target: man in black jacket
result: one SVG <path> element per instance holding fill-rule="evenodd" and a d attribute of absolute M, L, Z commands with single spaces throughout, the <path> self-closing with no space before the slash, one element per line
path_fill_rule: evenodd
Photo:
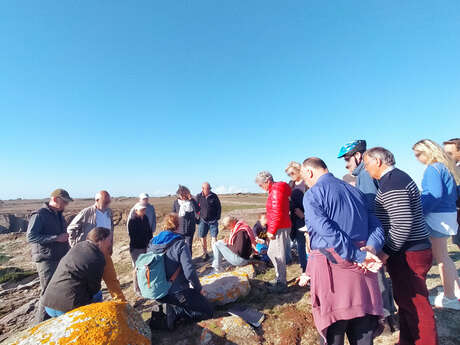
<path fill-rule="evenodd" d="M 40 296 L 43 296 L 44 292 L 50 281 L 61 259 L 69 251 L 68 236 L 66 229 L 66 223 L 63 216 L 63 212 L 68 203 L 73 200 L 65 190 L 61 189 L 56 189 L 51 195 L 49 202 L 47 202 L 39 209 L 33 212 L 31 216 L 27 231 L 27 241 L 31 244 L 32 254 L 32 259 L 36 264 L 40 282 L 41 292 Z M 39 323 L 49 318 L 45 311 L 41 299 L 35 318 L 35 323 Z"/>
<path fill-rule="evenodd" d="M 211 191 L 211 187 L 208 182 L 204 182 L 202 186 L 202 192 L 197 195 L 196 199 L 200 208 L 200 212 L 199 235 L 203 250 L 203 260 L 208 260 L 209 256 L 207 252 L 207 235 L 209 231 L 211 234 L 211 242 L 212 248 L 216 241 L 218 233 L 218 221 L 221 216 L 221 204 L 217 195 Z"/>

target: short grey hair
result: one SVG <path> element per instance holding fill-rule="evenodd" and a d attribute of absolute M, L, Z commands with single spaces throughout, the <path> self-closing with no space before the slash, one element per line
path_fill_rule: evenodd
<path fill-rule="evenodd" d="M 255 179 L 255 183 L 260 184 L 268 182 L 273 182 L 273 177 L 271 173 L 267 171 L 262 171 L 258 173 Z"/>
<path fill-rule="evenodd" d="M 232 216 L 225 216 L 222 221 L 222 226 L 223 224 L 224 228 L 228 229 L 229 226 L 233 223 L 237 223 L 238 221 L 238 219 L 236 217 Z"/>
<path fill-rule="evenodd" d="M 375 147 L 368 150 L 364 153 L 364 155 L 372 158 L 376 158 L 381 160 L 384 164 L 388 166 L 392 166 L 396 164 L 395 159 L 393 153 L 386 149 L 382 147 Z"/>

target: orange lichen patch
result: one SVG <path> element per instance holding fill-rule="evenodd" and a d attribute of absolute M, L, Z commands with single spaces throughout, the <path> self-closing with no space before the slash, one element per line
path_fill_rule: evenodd
<path fill-rule="evenodd" d="M 81 307 L 70 312 L 64 315 L 69 316 L 70 322 L 67 326 L 63 325 L 63 335 L 57 339 L 50 333 L 41 334 L 40 341 L 43 344 L 65 345 L 65 344 L 96 345 L 103 345 L 107 344 L 120 345 L 149 345 L 151 341 L 141 334 L 129 324 L 126 310 L 127 304 L 123 302 L 115 301 L 108 301 L 110 302 L 96 303 Z M 30 336 L 38 335 L 42 331 L 43 323 L 29 330 Z"/>

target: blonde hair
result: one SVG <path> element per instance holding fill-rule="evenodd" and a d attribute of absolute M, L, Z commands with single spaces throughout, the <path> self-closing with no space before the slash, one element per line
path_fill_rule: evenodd
<path fill-rule="evenodd" d="M 179 221 L 177 213 L 168 213 L 170 214 L 166 215 L 161 224 L 161 230 L 172 230 L 174 231 L 178 229 L 179 225 Z"/>
<path fill-rule="evenodd" d="M 433 141 L 428 139 L 422 139 L 413 145 L 412 150 L 419 152 L 424 153 L 427 159 L 427 164 L 432 164 L 438 162 L 444 164 L 449 171 L 455 179 L 457 185 L 460 185 L 460 175 L 457 171 L 455 163 L 445 152 L 440 145 Z"/>
<path fill-rule="evenodd" d="M 288 165 L 286 169 L 285 170 L 286 174 L 290 168 L 291 168 L 297 171 L 298 172 L 300 171 L 301 167 L 300 163 L 293 161 L 291 161 Z"/>
<path fill-rule="evenodd" d="M 232 223 L 237 223 L 238 221 L 238 219 L 236 217 L 232 216 L 225 216 L 222 221 L 222 226 L 223 224 L 224 228 L 228 228 Z"/>

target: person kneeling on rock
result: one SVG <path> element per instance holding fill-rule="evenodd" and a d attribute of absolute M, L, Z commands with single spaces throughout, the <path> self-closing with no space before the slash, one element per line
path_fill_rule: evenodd
<path fill-rule="evenodd" d="M 179 216 L 175 213 L 166 214 L 161 226 L 162 231 L 152 239 L 146 252 L 161 253 L 165 253 L 164 261 L 166 277 L 172 284 L 165 296 L 156 300 L 165 304 L 166 322 L 167 329 L 173 330 L 176 322 L 180 319 L 184 319 L 188 321 L 199 321 L 211 318 L 213 314 L 213 308 L 207 299 L 203 296 L 202 287 L 192 261 L 191 253 L 188 245 L 181 234 L 178 233 L 179 229 Z M 189 288 L 191 284 L 194 288 Z"/>
<path fill-rule="evenodd" d="M 102 302 L 101 283 L 106 265 L 106 257 L 110 257 L 112 249 L 112 232 L 108 229 L 100 227 L 96 227 L 88 233 L 86 240 L 78 243 L 69 251 L 59 263 L 56 271 L 46 289 L 43 298 L 43 304 L 48 315 L 52 317 L 56 317 L 76 308 L 89 304 L 97 302 Z"/>
<path fill-rule="evenodd" d="M 213 246 L 214 259 L 212 265 L 215 273 L 219 273 L 222 269 L 222 259 L 225 258 L 231 265 L 238 266 L 242 266 L 248 264 L 248 260 L 256 246 L 256 242 L 253 231 L 246 223 L 231 216 L 226 216 L 222 221 L 224 228 L 231 231 L 228 240 L 218 240 Z"/>

